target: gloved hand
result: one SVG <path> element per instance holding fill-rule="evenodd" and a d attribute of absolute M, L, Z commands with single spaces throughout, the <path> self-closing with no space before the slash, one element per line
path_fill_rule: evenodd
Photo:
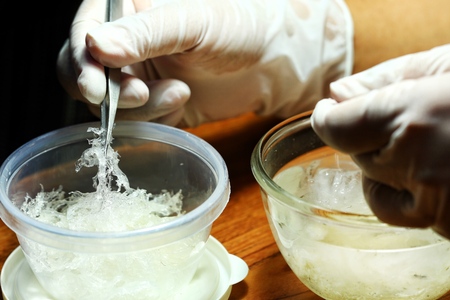
<path fill-rule="evenodd" d="M 329 145 L 344 152 L 349 153 L 362 170 L 364 175 L 363 186 L 365 196 L 373 212 L 383 221 L 396 225 L 416 227 L 430 227 L 445 237 L 450 238 L 450 45 L 446 45 L 424 52 L 408 55 L 388 61 L 358 74 L 339 80 L 331 84 L 331 93 L 335 100 L 325 99 L 318 103 L 312 115 L 312 125 L 317 134 Z"/>
<path fill-rule="evenodd" d="M 242 113 L 253 111 L 263 115 L 275 114 L 281 117 L 286 117 L 313 107 L 317 101 L 327 96 L 329 83 L 351 72 L 352 62 L 352 21 L 347 8 L 342 0 L 323 0 L 319 1 L 297 0 L 292 1 L 254 0 L 160 0 L 151 1 L 137 0 L 124 0 L 124 17 L 113 22 L 103 24 L 106 1 L 85 0 L 81 5 L 73 22 L 69 39 L 60 51 L 57 66 L 59 80 L 70 96 L 94 105 L 98 108 L 105 95 L 106 87 L 103 66 L 122 68 L 121 92 L 117 119 L 150 120 L 171 125 L 194 126 L 202 123 L 236 116 Z"/>

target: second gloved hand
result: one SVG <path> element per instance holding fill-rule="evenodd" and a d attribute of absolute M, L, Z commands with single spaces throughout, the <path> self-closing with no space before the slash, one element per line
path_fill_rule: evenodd
<path fill-rule="evenodd" d="M 124 18 L 104 24 L 105 1 L 85 0 L 80 7 L 72 24 L 70 36 L 60 53 L 58 60 L 58 75 L 61 83 L 72 97 L 90 104 L 94 112 L 99 113 L 95 107 L 103 100 L 106 90 L 103 66 L 122 68 L 122 88 L 117 119 L 149 120 L 174 125 L 195 126 L 205 122 L 228 118 L 252 111 L 262 114 L 275 114 L 284 117 L 312 108 L 317 101 L 325 96 L 330 82 L 350 73 L 352 60 L 352 22 L 348 11 L 342 0 L 307 1 L 303 0 L 288 1 L 256 0 L 174 0 L 138 1 L 124 0 Z"/>
<path fill-rule="evenodd" d="M 450 83 L 450 44 L 423 52 L 405 56 L 386 62 L 364 72 L 339 80 L 331 85 L 331 91 L 335 100 L 327 99 L 320 101 L 313 112 L 312 120 L 314 129 L 324 142 L 337 149 L 350 154 L 355 161 L 362 169 L 364 177 L 363 186 L 366 198 L 374 213 L 382 220 L 391 224 L 412 227 L 430 227 L 450 239 Z"/>

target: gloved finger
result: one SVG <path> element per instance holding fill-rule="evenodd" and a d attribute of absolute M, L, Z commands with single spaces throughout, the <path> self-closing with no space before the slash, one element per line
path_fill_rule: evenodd
<path fill-rule="evenodd" d="M 85 0 L 80 7 L 75 18 L 71 29 L 70 44 L 62 50 L 58 60 L 58 69 L 61 83 L 67 89 L 73 98 L 98 105 L 102 102 L 106 93 L 106 83 L 104 71 L 104 66 L 113 67 L 125 67 L 148 58 L 140 52 L 134 53 L 137 49 L 146 52 L 148 44 L 141 45 L 141 42 L 153 45 L 154 39 L 144 31 L 155 24 L 142 25 L 146 22 L 155 22 L 160 25 L 159 21 L 177 20 L 179 26 L 183 26 L 179 20 L 173 18 L 176 13 L 180 13 L 175 5 L 168 13 L 170 17 L 158 15 L 149 21 L 146 14 L 134 14 L 102 25 L 103 29 L 99 30 L 101 43 L 96 43 L 88 33 L 90 31 L 96 32 L 95 28 L 99 27 L 104 22 L 105 10 L 105 1 Z M 148 97 L 148 91 L 143 87 L 144 83 L 139 83 L 137 79 L 121 84 L 122 89 L 119 103 L 119 107 L 137 107 L 142 100 Z M 164 27 L 160 29 L 160 34 L 164 33 L 164 41 L 169 40 L 169 32 L 174 32 Z M 111 56 L 102 56 L 103 50 L 96 51 L 98 44 L 103 45 Z M 150 4 L 144 1 L 136 1 L 139 10 Z M 132 74 L 136 75 L 143 66 L 133 66 Z M 90 107 L 92 112 L 97 115 L 95 105 Z M 136 115 L 136 113 L 127 112 L 126 115 Z M 129 2 L 124 2 L 125 6 Z M 130 52 L 132 57 L 130 61 Z M 91 54 L 95 54 L 94 58 Z"/>
<path fill-rule="evenodd" d="M 121 87 L 118 105 L 118 108 L 128 109 L 129 108 L 135 108 L 144 106 L 149 99 L 150 95 L 153 92 L 149 90 L 149 86 L 144 82 L 140 79 L 134 76 L 124 72 L 121 72 Z"/>
<path fill-rule="evenodd" d="M 407 83 L 401 83 L 396 85 L 395 89 L 390 86 L 379 90 L 375 90 L 367 94 L 339 103 L 334 100 L 326 99 L 319 101 L 316 105 L 311 117 L 312 127 L 321 139 L 327 144 L 336 149 L 349 154 L 355 154 L 375 151 L 387 144 L 397 125 L 394 123 L 395 117 L 403 111 L 404 107 L 405 98 L 398 97 L 400 92 L 404 90 L 407 92 L 411 85 Z"/>
<path fill-rule="evenodd" d="M 64 44 L 59 53 L 57 60 L 57 77 L 59 81 L 62 86 L 66 91 L 71 98 L 80 100 L 84 102 L 89 102 L 81 93 L 78 87 L 77 82 L 78 75 L 75 71 L 70 57 L 69 40 L 67 39 Z"/>
<path fill-rule="evenodd" d="M 188 100 L 190 96 L 190 89 L 186 84 L 178 80 L 170 79 L 165 79 L 148 83 L 148 87 L 150 91 L 149 99 L 142 106 L 133 108 L 118 109 L 116 116 L 117 121 L 118 120 L 152 121 L 174 126 L 180 123 L 183 116 L 184 109 L 184 105 Z M 100 117 L 100 108 L 97 106 L 90 106 L 89 108 L 94 115 Z"/>
<path fill-rule="evenodd" d="M 68 88 L 71 96 L 76 99 L 95 104 L 98 104 L 102 102 L 106 93 L 106 83 L 103 65 L 93 58 L 86 47 L 86 35 L 88 31 L 100 25 L 105 22 L 106 12 L 106 1 L 88 0 L 84 0 L 81 4 L 72 23 L 69 40 L 69 44 L 64 46 L 58 57 L 57 63 L 60 80 L 64 87 Z M 123 1 L 123 14 L 135 13 L 135 9 L 132 1 Z M 74 82 L 76 82 L 76 90 Z"/>
<path fill-rule="evenodd" d="M 391 112 L 389 101 L 391 97 L 381 95 L 389 93 L 379 90 L 366 95 L 339 103 L 331 99 L 325 99 L 318 102 L 315 107 L 311 117 L 312 127 L 319 137 L 328 145 L 340 151 L 350 154 L 355 154 L 375 151 L 383 146 L 387 143 L 394 128 L 391 128 L 391 122 L 395 116 L 395 111 Z"/>
<path fill-rule="evenodd" d="M 408 227 L 420 227 L 424 228 L 435 225 L 437 208 L 440 201 L 434 187 L 422 187 L 422 189 L 418 189 L 413 193 L 407 190 L 398 190 L 379 182 L 370 179 L 364 176 L 363 179 L 363 188 L 364 194 L 369 206 L 375 215 L 382 221 L 392 225 Z"/>
<path fill-rule="evenodd" d="M 84 0 L 81 4 L 76 14 L 71 27 L 70 36 L 70 47 L 69 52 L 71 56 L 69 58 L 76 77 L 76 81 L 82 97 L 76 97 L 82 99 L 86 99 L 92 103 L 99 104 L 104 99 L 106 92 L 106 83 L 104 71 L 104 66 L 94 59 L 87 50 L 86 45 L 86 33 L 90 30 L 105 22 L 106 10 L 106 1 L 88 0 Z M 88 86 L 93 88 L 86 88 Z"/>
<path fill-rule="evenodd" d="M 372 144 L 372 149 L 367 149 L 364 145 L 358 146 L 358 143 L 372 143 L 378 136 L 356 137 L 346 140 L 351 146 L 346 145 L 346 149 L 351 147 L 365 150 L 352 152 L 352 157 L 370 178 L 400 189 L 411 188 L 417 183 L 445 185 L 450 181 L 450 170 L 447 157 L 450 146 L 450 121 L 448 117 L 450 113 L 450 104 L 449 100 L 450 90 L 448 83 L 450 79 L 450 73 L 443 74 L 407 82 L 390 86 L 385 90 L 394 89 L 405 99 L 395 101 L 401 96 L 393 97 L 392 101 L 400 105 L 393 111 L 397 112 L 388 120 L 388 124 L 378 126 L 388 128 L 384 131 L 379 131 L 378 135 L 382 135 L 387 131 L 391 133 L 385 143 L 378 146 Z M 331 139 L 339 138 L 332 134 L 338 131 L 341 136 L 346 134 L 351 135 L 355 128 L 344 129 L 340 127 L 337 131 L 329 127 Z M 369 114 L 382 115 L 382 108 L 378 111 L 369 109 L 363 116 L 370 121 Z M 394 106 L 385 104 L 386 112 Z M 337 105 L 340 106 L 354 100 L 349 100 Z M 325 142 L 329 142 L 329 138 L 325 136 Z M 366 126 L 359 124 L 357 126 L 366 128 Z M 377 95 L 376 90 L 370 93 Z M 400 85 L 404 87 L 397 89 Z M 329 115 L 330 119 L 334 115 Z"/>
<path fill-rule="evenodd" d="M 330 84 L 331 96 L 338 101 L 342 101 L 365 94 L 372 90 L 381 88 L 391 84 L 405 80 L 415 79 L 428 76 L 439 74 L 450 71 L 450 45 L 444 45 L 430 50 L 412 54 L 389 60 L 367 70 L 351 76 L 340 79 Z"/>
<path fill-rule="evenodd" d="M 121 67 L 143 61 L 147 59 L 169 54 L 178 53 L 188 50 L 196 46 L 199 42 L 204 31 L 202 26 L 208 21 L 198 19 L 199 11 L 193 11 L 188 2 L 182 1 L 168 3 L 133 15 L 124 17 L 114 22 L 107 23 L 100 26 L 89 31 L 86 37 L 87 46 L 92 56 L 102 64 L 112 67 Z"/>
<path fill-rule="evenodd" d="M 318 103 L 312 114 L 312 127 L 322 140 L 329 145 L 345 153 L 354 154 L 381 151 L 389 145 L 395 145 L 398 137 L 417 129 L 421 131 L 423 142 L 429 139 L 423 132 L 437 128 L 433 120 L 440 119 L 445 123 L 447 119 L 442 112 L 448 111 L 448 94 L 450 90 L 448 83 L 450 72 L 439 75 L 425 77 L 418 79 L 405 80 L 370 92 L 366 94 L 340 103 L 330 100 L 323 100 Z M 418 145 L 409 133 L 409 145 Z M 401 154 L 398 150 L 396 155 Z M 404 147 L 403 151 L 409 149 Z M 420 151 L 425 155 L 424 151 Z"/>
<path fill-rule="evenodd" d="M 139 107 L 145 104 L 149 97 L 149 91 L 147 85 L 139 79 L 126 73 L 122 73 L 121 78 L 121 83 L 120 100 L 118 104 L 118 108 L 132 108 Z M 70 61 L 69 57 L 68 39 L 63 46 L 58 57 L 58 62 L 57 75 L 59 81 L 71 98 L 80 100 L 87 103 L 93 103 L 85 98 L 77 84 L 77 75 L 74 70 L 72 64 L 68 63 Z M 98 103 L 94 102 L 93 104 L 100 104 L 104 97 Z M 96 105 L 92 106 L 94 111 Z"/>
<path fill-rule="evenodd" d="M 221 64 L 220 67 L 233 69 L 237 62 L 250 64 L 257 60 L 263 51 L 262 47 L 266 39 L 264 30 L 268 23 L 262 22 L 256 26 L 254 20 L 255 11 L 254 4 L 249 1 L 218 1 L 180 0 L 178 1 L 168 1 L 141 12 L 123 18 L 114 22 L 104 24 L 89 31 L 86 38 L 89 51 L 96 60 L 107 66 L 118 67 L 134 64 L 148 59 L 170 55 L 170 59 L 174 59 L 184 66 L 192 62 L 204 68 L 204 64 Z M 212 57 L 223 57 L 223 52 L 233 52 L 233 48 L 239 53 L 225 63 L 221 61 L 217 62 Z M 261 10 L 265 11 L 269 9 L 270 2 L 265 3 Z M 261 49 L 261 53 L 255 53 L 254 49 Z M 251 55 L 244 56 L 250 48 Z M 243 26 L 246 30 L 242 31 Z"/>

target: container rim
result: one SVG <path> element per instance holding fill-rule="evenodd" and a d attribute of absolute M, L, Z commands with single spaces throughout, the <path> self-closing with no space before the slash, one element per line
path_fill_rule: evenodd
<path fill-rule="evenodd" d="M 115 137 L 128 137 L 145 139 L 165 143 L 169 143 L 199 156 L 212 169 L 216 176 L 217 185 L 206 201 L 191 211 L 174 219 L 156 226 L 131 231 L 107 232 L 97 232 L 75 231 L 50 225 L 36 220 L 26 215 L 17 207 L 10 200 L 7 194 L 8 186 L 8 180 L 19 167 L 46 149 L 51 149 L 48 144 L 51 140 L 52 148 L 69 143 L 92 138 L 92 133 L 86 132 L 89 127 L 100 127 L 100 122 L 92 122 L 73 125 L 55 130 L 34 138 L 17 149 L 4 161 L 0 168 L 0 217 L 17 235 L 23 235 L 24 226 L 20 226 L 18 221 L 32 229 L 33 233 L 39 234 L 49 242 L 53 239 L 57 239 L 71 243 L 75 241 L 86 246 L 96 242 L 102 245 L 124 244 L 124 239 L 132 239 L 137 246 L 140 242 L 147 243 L 150 238 L 154 246 L 164 245 L 172 241 L 176 241 L 196 233 L 209 226 L 221 214 L 228 202 L 230 194 L 229 177 L 227 167 L 223 159 L 216 149 L 204 140 L 184 130 L 166 125 L 148 122 L 132 121 L 117 121 L 113 132 Z M 32 238 L 28 232 L 26 238 Z"/>

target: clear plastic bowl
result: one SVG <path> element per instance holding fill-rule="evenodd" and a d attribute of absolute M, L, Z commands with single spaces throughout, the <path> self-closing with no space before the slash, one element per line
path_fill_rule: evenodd
<path fill-rule="evenodd" d="M 277 125 L 264 135 L 255 147 L 251 160 L 253 174 L 260 186 L 262 198 L 272 233 L 283 256 L 289 266 L 299 279 L 313 292 L 326 299 L 437 299 L 450 289 L 450 242 L 436 234 L 430 229 L 414 229 L 390 226 L 381 222 L 373 215 L 365 202 L 362 192 L 360 170 L 347 155 L 338 152 L 325 145 L 313 131 L 310 121 L 310 111 L 291 118 Z"/>
<path fill-rule="evenodd" d="M 24 214 L 19 208 L 27 195 L 33 197 L 43 189 L 47 191 L 63 186 L 64 191 L 94 192 L 93 179 L 97 172 L 97 168 L 83 168 L 77 173 L 74 166 L 84 150 L 89 149 L 88 140 L 93 138 L 93 134 L 87 131 L 88 127 L 100 127 L 97 123 L 81 124 L 50 132 L 27 143 L 13 153 L 2 165 L 0 171 L 0 215 L 5 224 L 16 233 L 28 263 L 44 289 L 56 299 L 183 299 L 183 290 L 192 278 L 201 257 L 213 223 L 224 209 L 229 199 L 230 190 L 227 169 L 223 159 L 212 146 L 196 136 L 172 127 L 144 122 L 118 122 L 113 132 L 113 147 L 120 155 L 119 167 L 127 175 L 131 187 L 143 189 L 156 194 L 164 190 L 175 191 L 182 190 L 184 215 L 153 227 L 121 232 L 80 232 L 45 224 Z"/>

